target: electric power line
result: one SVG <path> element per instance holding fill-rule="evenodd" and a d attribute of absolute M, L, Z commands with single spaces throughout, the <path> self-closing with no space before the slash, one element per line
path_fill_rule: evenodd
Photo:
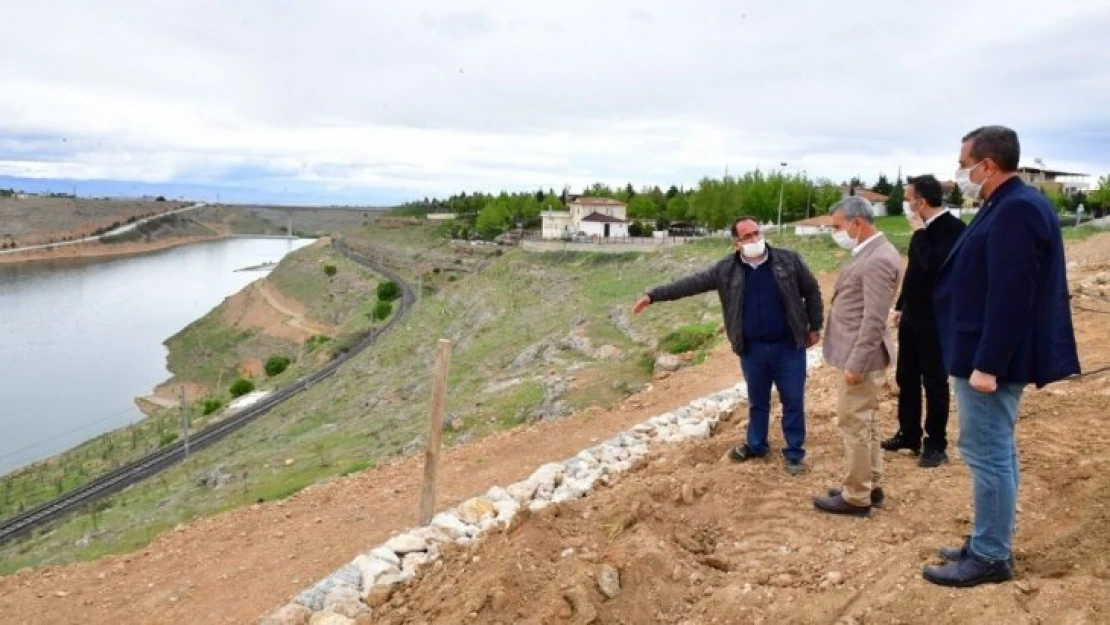
<path fill-rule="evenodd" d="M 104 416 L 80 426 L 69 430 L 48 438 L 40 440 L 4 454 L 0 455 L 0 460 L 4 460 L 43 445 L 60 440 L 86 429 L 113 419 L 123 414 L 137 410 L 134 406 L 126 409 Z"/>

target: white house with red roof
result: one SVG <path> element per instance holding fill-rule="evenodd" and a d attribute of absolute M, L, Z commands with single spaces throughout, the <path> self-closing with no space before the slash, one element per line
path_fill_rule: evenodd
<path fill-rule="evenodd" d="M 572 237 L 580 233 L 590 237 L 605 238 L 628 237 L 627 204 L 614 199 L 595 197 L 578 197 L 569 202 L 566 211 L 545 211 L 542 215 L 542 238 L 547 239 L 559 239 Z"/>

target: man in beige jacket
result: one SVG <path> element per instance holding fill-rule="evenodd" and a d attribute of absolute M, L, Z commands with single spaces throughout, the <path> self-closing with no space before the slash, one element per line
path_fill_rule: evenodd
<path fill-rule="evenodd" d="M 818 497 L 814 502 L 816 508 L 827 513 L 866 516 L 873 506 L 882 506 L 882 460 L 876 424 L 879 390 L 894 353 L 886 321 L 894 301 L 902 267 L 902 260 L 898 252 L 874 224 L 874 215 L 870 202 L 852 195 L 842 200 L 831 208 L 834 240 L 842 247 L 851 251 L 852 257 L 843 268 L 835 285 L 823 348 L 824 361 L 842 371 L 838 378 L 838 425 L 844 442 L 848 469 L 842 488 L 829 490 L 828 496 Z"/>

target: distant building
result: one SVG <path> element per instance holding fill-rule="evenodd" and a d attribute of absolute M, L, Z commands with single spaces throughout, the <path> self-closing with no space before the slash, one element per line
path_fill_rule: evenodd
<path fill-rule="evenodd" d="M 579 197 L 569 202 L 566 211 L 546 211 L 542 213 L 542 238 L 547 239 L 558 239 L 572 237 L 580 233 L 603 238 L 628 236 L 627 206 L 622 202 L 611 198 Z"/>
<path fill-rule="evenodd" d="M 854 196 L 863 198 L 868 201 L 872 206 L 875 216 L 886 216 L 887 212 L 886 203 L 889 196 L 874 192 L 865 188 L 859 187 L 854 190 Z M 850 192 L 850 186 L 841 186 L 841 191 L 844 197 L 848 196 Z"/>
<path fill-rule="evenodd" d="M 426 218 L 430 221 L 449 221 L 454 220 L 458 217 L 456 213 L 427 213 Z"/>
<path fill-rule="evenodd" d="M 831 233 L 832 229 L 832 217 L 827 215 L 824 215 L 792 223 L 795 235 L 800 236 L 814 236 Z"/>
<path fill-rule="evenodd" d="M 1086 192 L 1089 187 L 1087 180 L 1088 174 L 1045 169 L 1034 167 L 1019 167 L 1017 171 L 1018 176 L 1028 184 L 1036 187 L 1047 193 L 1052 193 L 1070 196 L 1080 192 Z"/>

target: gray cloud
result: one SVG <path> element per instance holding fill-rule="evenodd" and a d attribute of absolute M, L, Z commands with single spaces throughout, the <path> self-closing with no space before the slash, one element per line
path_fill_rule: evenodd
<path fill-rule="evenodd" d="M 1106 138 L 1110 120 L 1110 55 L 1100 38 L 1110 25 L 1110 7 L 1100 0 L 1079 0 L 1051 5 L 1020 0 L 1000 14 L 991 3 L 942 0 L 926 7 L 860 0 L 845 3 L 692 1 L 681 5 L 655 0 L 598 3 L 570 0 L 548 7 L 492 0 L 468 3 L 466 12 L 447 2 L 426 0 L 406 4 L 329 0 L 318 3 L 105 1 L 94 7 L 74 1 L 0 6 L 6 36 L 0 41 L 0 80 L 8 87 L 0 106 L 0 172 L 125 177 L 148 181 L 231 178 L 245 171 L 273 171 L 287 184 L 322 180 L 352 188 L 409 188 L 421 194 L 462 188 L 575 184 L 601 178 L 638 183 L 693 183 L 699 176 L 788 161 L 792 167 L 838 179 L 895 170 L 949 172 L 960 134 L 983 123 L 1008 123 L 1022 134 L 1027 154 L 1093 172 L 1110 170 Z"/>

